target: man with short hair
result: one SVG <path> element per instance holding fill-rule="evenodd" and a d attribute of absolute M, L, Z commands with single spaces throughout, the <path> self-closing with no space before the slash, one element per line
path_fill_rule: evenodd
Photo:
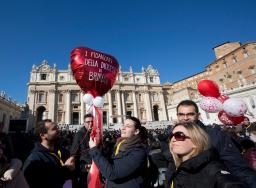
<path fill-rule="evenodd" d="M 92 129 L 93 123 L 93 118 L 92 114 L 86 114 L 84 117 L 84 125 L 76 134 L 73 140 L 73 142 L 70 151 L 71 155 L 75 160 L 76 165 L 75 174 L 79 188 L 86 188 L 87 186 L 87 178 L 92 159 L 89 153 L 89 146 L 90 134 Z"/>
<path fill-rule="evenodd" d="M 194 101 L 190 100 L 183 100 L 178 104 L 177 108 L 177 117 L 179 122 L 195 122 L 206 131 L 212 141 L 212 145 L 216 148 L 219 154 L 220 159 L 226 166 L 230 170 L 232 174 L 248 185 L 248 187 L 256 188 L 256 172 L 251 169 L 243 158 L 238 149 L 233 142 L 230 137 L 219 129 L 205 126 L 199 119 L 200 113 L 197 105 Z"/>
<path fill-rule="evenodd" d="M 62 152 L 56 145 L 57 140 L 59 137 L 59 133 L 58 126 L 53 122 L 49 119 L 46 119 L 38 124 L 35 130 L 35 134 L 39 140 L 39 142 L 35 143 L 35 146 L 31 153 L 25 161 L 23 169 L 25 177 L 30 187 L 31 188 L 44 188 L 48 187 L 57 188 L 62 188 L 65 181 L 71 177 L 71 172 L 75 166 L 73 158 L 68 158 L 64 164 Z"/>

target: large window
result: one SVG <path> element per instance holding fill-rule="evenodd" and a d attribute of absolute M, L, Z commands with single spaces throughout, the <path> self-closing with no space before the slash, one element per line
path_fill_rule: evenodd
<path fill-rule="evenodd" d="M 115 93 L 111 93 L 112 101 L 116 101 L 116 93 L 114 92 Z"/>
<path fill-rule="evenodd" d="M 41 92 L 39 93 L 38 94 L 38 103 L 45 103 L 46 101 L 46 94 L 42 92 Z"/>
<path fill-rule="evenodd" d="M 108 123 L 107 120 L 107 112 L 105 111 L 103 111 L 103 124 L 107 124 Z"/>
<path fill-rule="evenodd" d="M 44 74 L 40 74 L 40 80 L 46 80 L 46 76 L 48 75 Z"/>
<path fill-rule="evenodd" d="M 58 123 L 61 123 L 62 122 L 62 118 L 63 112 L 62 111 L 58 111 L 58 120 L 57 118 Z"/>
<path fill-rule="evenodd" d="M 125 102 L 130 101 L 131 101 L 131 99 L 129 93 L 124 93 L 124 100 Z"/>
<path fill-rule="evenodd" d="M 63 103 L 63 94 L 61 92 L 59 95 L 59 103 Z"/>
<path fill-rule="evenodd" d="M 158 93 L 154 93 L 153 96 L 153 101 L 159 101 L 159 97 Z"/>
<path fill-rule="evenodd" d="M 79 123 L 79 113 L 77 112 L 73 112 L 72 115 L 72 124 L 74 125 L 78 125 Z"/>
<path fill-rule="evenodd" d="M 78 92 L 72 92 L 72 97 L 71 95 L 72 101 L 72 102 L 76 102 L 74 103 L 80 102 L 79 97 L 80 96 Z"/>

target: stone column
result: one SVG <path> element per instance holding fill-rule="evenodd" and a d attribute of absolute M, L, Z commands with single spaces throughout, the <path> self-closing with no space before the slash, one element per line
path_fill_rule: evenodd
<path fill-rule="evenodd" d="M 146 112 L 147 117 L 147 121 L 152 121 L 153 117 L 152 119 L 152 111 L 151 104 L 150 100 L 149 91 L 145 91 L 145 95 L 144 99 L 145 97 Z"/>
<path fill-rule="evenodd" d="M 30 92 L 32 93 L 32 97 L 30 101 L 29 102 L 29 106 L 31 106 L 32 110 L 33 117 L 34 116 L 36 116 L 36 105 L 37 101 L 36 98 L 37 94 L 36 90 L 31 90 Z"/>
<path fill-rule="evenodd" d="M 117 122 L 120 123 L 122 123 L 122 108 L 120 94 L 120 90 L 118 90 L 116 94 L 117 94 L 117 101 L 118 115 L 117 113 L 118 117 Z"/>
<path fill-rule="evenodd" d="M 80 110 L 81 108 L 80 117 L 80 124 L 83 124 L 84 120 L 84 118 L 83 118 L 85 114 L 85 104 L 83 100 L 83 95 L 84 95 L 82 91 L 80 94 Z"/>
<path fill-rule="evenodd" d="M 48 116 L 47 118 L 51 119 L 54 123 L 56 120 L 56 93 L 57 93 L 55 89 L 51 89 L 50 91 L 49 89 L 49 98 L 48 102 L 49 106 L 48 112 Z"/>
<path fill-rule="evenodd" d="M 113 121 L 113 116 L 112 118 L 113 114 L 113 111 L 111 110 L 113 110 L 112 97 L 111 91 L 110 91 L 107 93 L 108 97 L 109 111 L 108 117 L 109 115 L 109 123 L 111 123 L 112 125 Z"/>
<path fill-rule="evenodd" d="M 124 92 L 126 91 L 122 91 L 121 95 L 122 103 L 122 112 L 123 116 L 122 117 L 123 121 L 124 121 L 126 113 L 126 107 L 124 99 Z"/>
<path fill-rule="evenodd" d="M 66 90 L 66 107 L 65 118 L 65 122 L 66 124 L 70 124 L 71 122 L 71 92 L 70 90 Z"/>
<path fill-rule="evenodd" d="M 138 118 L 138 109 L 137 105 L 136 94 L 134 90 L 132 93 L 133 97 L 134 111 L 134 116 Z"/>
<path fill-rule="evenodd" d="M 160 103 L 162 111 L 161 110 L 162 115 L 162 119 L 160 120 L 167 120 L 167 113 L 165 103 L 163 92 L 161 92 L 159 93 L 160 97 Z"/>

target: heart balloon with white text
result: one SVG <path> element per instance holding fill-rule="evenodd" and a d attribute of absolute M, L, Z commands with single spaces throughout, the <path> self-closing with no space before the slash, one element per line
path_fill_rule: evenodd
<path fill-rule="evenodd" d="M 110 90 L 114 84 L 119 70 L 119 65 L 117 61 L 113 56 L 85 47 L 79 47 L 72 50 L 71 55 L 71 68 L 73 72 L 74 77 L 77 83 L 80 87 L 85 93 L 90 93 L 93 97 L 102 96 Z"/>

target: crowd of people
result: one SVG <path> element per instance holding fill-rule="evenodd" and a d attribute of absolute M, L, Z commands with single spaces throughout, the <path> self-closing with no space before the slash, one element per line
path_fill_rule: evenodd
<path fill-rule="evenodd" d="M 33 132 L 22 134 L 8 135 L 1 132 L 0 139 L 0 187 L 39 188 L 43 187 L 56 188 L 87 188 L 89 170 L 93 161 L 99 169 L 100 175 L 100 181 L 106 188 L 128 188 L 132 187 L 145 188 L 161 187 L 172 188 L 198 188 L 202 187 L 207 188 L 256 188 L 256 125 L 247 118 L 241 125 L 233 126 L 217 125 L 205 126 L 201 120 L 198 106 L 192 100 L 184 100 L 177 105 L 177 115 L 178 123 L 165 129 L 157 129 L 147 130 L 136 117 L 127 117 L 119 131 L 104 131 L 102 141 L 97 140 L 90 137 L 94 117 L 90 114 L 86 114 L 84 118 L 84 126 L 76 133 L 66 130 L 60 131 L 56 123 L 48 119 L 38 123 Z"/>

